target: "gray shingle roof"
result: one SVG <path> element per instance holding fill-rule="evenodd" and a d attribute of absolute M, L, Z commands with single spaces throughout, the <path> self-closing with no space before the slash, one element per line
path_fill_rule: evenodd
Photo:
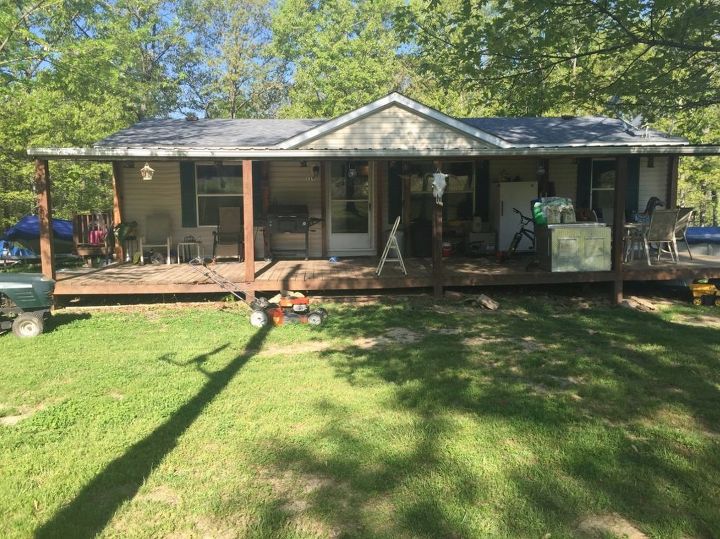
<path fill-rule="evenodd" d="M 674 137 L 654 130 L 630 130 L 621 120 L 604 117 L 507 117 L 485 118 L 457 118 L 461 121 L 476 128 L 496 136 L 510 143 L 519 145 L 550 146 L 583 145 L 597 143 L 612 145 L 618 144 L 686 142 L 686 138 Z"/>
<path fill-rule="evenodd" d="M 200 119 L 196 121 L 181 119 L 145 120 L 95 143 L 95 148 L 172 148 L 177 149 L 200 148 L 225 149 L 261 149 L 273 147 L 285 140 L 327 122 L 319 119 L 290 120 L 270 119 Z M 656 131 L 638 130 L 632 133 L 620 120 L 601 117 L 552 118 L 548 117 L 521 117 L 517 118 L 457 118 L 462 122 L 518 146 L 561 146 L 595 144 L 615 145 L 686 142 L 683 138 L 670 136 Z"/>
<path fill-rule="evenodd" d="M 266 148 L 271 147 L 290 137 L 323 123 L 325 120 L 236 119 L 200 119 L 196 121 L 190 121 L 183 119 L 164 119 L 143 121 L 116 133 L 96 143 L 93 147 L 132 148 Z"/>

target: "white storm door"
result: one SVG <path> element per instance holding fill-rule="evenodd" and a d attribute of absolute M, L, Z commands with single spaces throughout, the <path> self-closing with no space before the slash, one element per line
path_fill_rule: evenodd
<path fill-rule="evenodd" d="M 329 255 L 365 255 L 374 254 L 373 213 L 373 179 L 368 161 L 336 162 L 328 163 L 329 171 L 328 177 Z"/>

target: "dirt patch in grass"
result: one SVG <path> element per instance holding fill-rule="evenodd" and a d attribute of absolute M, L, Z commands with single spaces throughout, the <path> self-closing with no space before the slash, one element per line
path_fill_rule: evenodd
<path fill-rule="evenodd" d="M 4 409 L 12 411 L 0 418 L 0 425 L 5 426 L 12 426 L 16 425 L 22 421 L 31 417 L 36 413 L 42 410 L 46 407 L 46 403 L 41 403 L 34 406 L 22 406 L 18 407 L 4 406 L 0 406 L 0 409 Z"/>
<path fill-rule="evenodd" d="M 498 338 L 489 338 L 478 336 L 474 337 L 470 337 L 462 339 L 462 344 L 468 346 L 481 346 L 491 344 L 495 344 L 499 343 L 504 342 L 504 339 Z"/>
<path fill-rule="evenodd" d="M 222 518 L 210 517 L 203 516 L 196 519 L 193 532 L 189 534 L 177 534 L 173 537 L 211 537 L 215 539 L 234 539 L 238 537 L 243 537 L 251 525 L 253 520 L 245 516 L 238 516 Z"/>
<path fill-rule="evenodd" d="M 522 338 L 518 343 L 525 352 L 532 352 L 546 349 L 544 345 L 531 336 L 527 336 Z"/>
<path fill-rule="evenodd" d="M 329 341 L 314 341 L 298 342 L 292 345 L 275 346 L 271 345 L 265 345 L 257 354 L 257 356 L 262 357 L 282 355 L 295 355 L 305 353 L 312 353 L 325 351 L 332 347 L 332 342 L 328 340 Z"/>
<path fill-rule="evenodd" d="M 584 518 L 580 521 L 577 527 L 577 532 L 580 537 L 603 539 L 609 536 L 620 537 L 624 537 L 628 539 L 646 539 L 649 537 L 641 531 L 632 523 L 616 513 L 603 515 L 591 515 Z"/>
<path fill-rule="evenodd" d="M 180 504 L 181 498 L 179 494 L 171 488 L 165 485 L 161 485 L 145 493 L 140 495 L 136 498 L 141 501 L 148 501 L 157 502 L 165 505 L 176 506 Z"/>
<path fill-rule="evenodd" d="M 461 328 L 442 328 L 435 331 L 439 334 L 444 335 L 455 335 L 463 333 L 463 329 Z"/>
<path fill-rule="evenodd" d="M 356 339 L 353 344 L 357 347 L 363 349 L 368 349 L 380 346 L 401 345 L 413 344 L 421 340 L 422 335 L 406 328 L 389 328 L 384 334 L 373 337 L 364 337 Z"/>
<path fill-rule="evenodd" d="M 703 327 L 720 328 L 720 316 L 714 316 L 702 314 L 694 315 L 677 314 L 672 318 L 672 322 L 680 324 L 698 327 Z M 720 315 L 720 308 L 719 313 Z"/>
<path fill-rule="evenodd" d="M 706 428 L 697 418 L 690 414 L 679 410 L 667 407 L 662 407 L 655 412 L 653 416 L 641 419 L 638 423 L 645 428 L 655 428 L 659 426 L 663 426 L 687 433 L 698 433 L 711 438 L 720 438 L 720 433 Z"/>

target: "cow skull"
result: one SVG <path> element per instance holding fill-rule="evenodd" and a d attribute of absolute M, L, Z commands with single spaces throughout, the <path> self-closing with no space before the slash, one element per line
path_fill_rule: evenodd
<path fill-rule="evenodd" d="M 433 174 L 432 187 L 432 193 L 436 200 L 436 204 L 441 206 L 443 205 L 442 198 L 447 185 L 447 179 L 448 175 L 444 173 L 438 171 Z"/>

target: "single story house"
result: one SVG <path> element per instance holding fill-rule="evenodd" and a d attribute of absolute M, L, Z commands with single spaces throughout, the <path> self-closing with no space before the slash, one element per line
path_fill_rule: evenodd
<path fill-rule="evenodd" d="M 454 118 L 395 92 L 334 119 L 173 119 L 144 121 L 105 138 L 89 148 L 30 148 L 27 153 L 34 158 L 42 218 L 51 216 L 48 158 L 113 162 L 115 222 L 138 222 L 141 237 L 153 231 L 145 229 L 164 215 L 173 247 L 184 240 L 197 243 L 210 255 L 221 208 L 242 208 L 244 262 L 236 262 L 228 277 L 249 293 L 286 287 L 313 290 L 431 286 L 439 293 L 444 286 L 520 283 L 612 281 L 619 299 L 623 280 L 678 277 L 682 266 L 643 268 L 625 266 L 622 255 L 623 223 L 633 213 L 642 212 L 651 196 L 660 198 L 668 208 L 676 205 L 679 156 L 719 154 L 719 146 L 693 146 L 685 139 L 648 129 L 638 129 L 621 120 L 603 117 Z M 563 273 L 499 269 L 490 263 L 493 251 L 503 251 L 521 223 L 498 193 L 506 183 L 524 183 L 532 194 L 507 201 L 529 215 L 531 197 L 555 196 L 573 199 L 576 210 L 594 214 L 613 228 L 612 269 Z M 103 286 L 80 279 L 59 282 L 59 293 L 167 292 L 214 291 L 211 283 L 195 281 L 168 283 L 160 279 L 105 282 Z M 393 268 L 382 278 L 372 272 L 396 217 L 401 216 L 401 241 L 406 256 L 416 260 L 406 277 Z M 429 177 L 439 171 L 449 175 L 441 207 L 433 199 Z M 711 262 L 683 267 L 688 275 L 720 275 Z M 460 255 L 475 237 L 487 264 Z M 54 276 L 51 243 L 44 242 L 45 272 Z M 292 217 L 311 224 L 306 236 Z M 443 244 L 458 257 L 442 258 Z M 267 259 L 293 262 L 274 267 Z M 330 257 L 340 258 L 340 264 L 328 267 Z M 119 261 L 127 255 L 118 244 Z M 352 268 L 341 265 L 354 259 Z"/>

